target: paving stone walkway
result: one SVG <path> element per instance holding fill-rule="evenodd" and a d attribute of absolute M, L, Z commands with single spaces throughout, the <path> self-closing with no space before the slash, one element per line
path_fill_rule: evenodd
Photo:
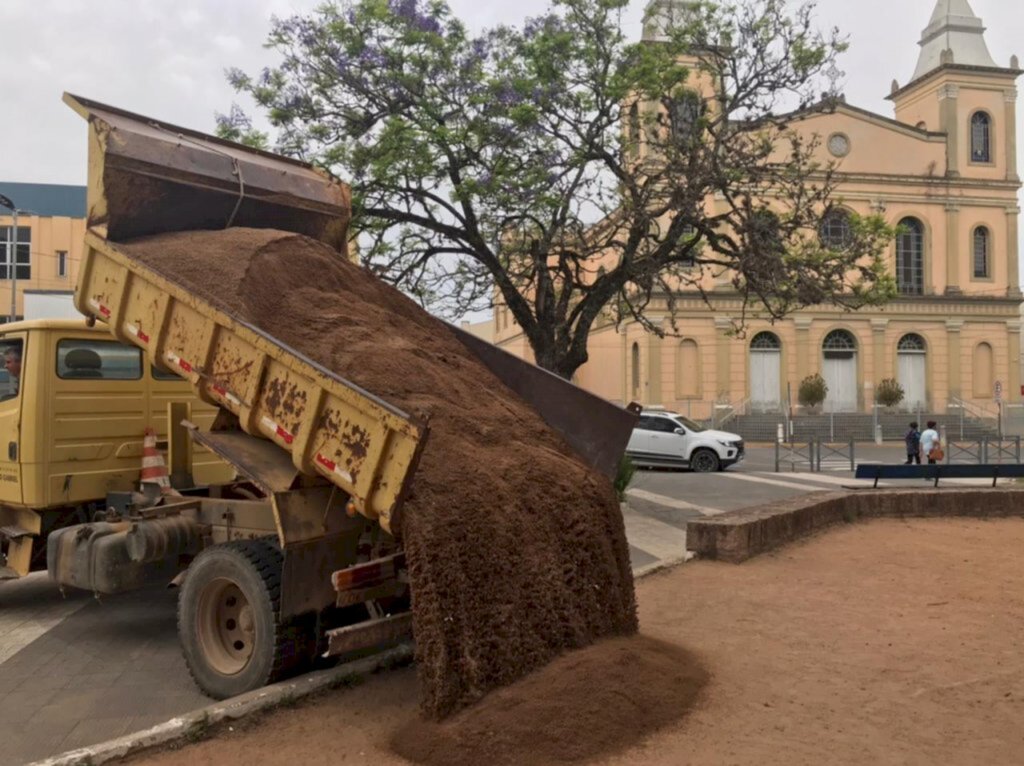
<path fill-rule="evenodd" d="M 44 575 L 37 575 L 0 586 L 0 658 L 0 723 L 0 766 L 13 766 L 153 726 L 169 718 L 210 703 L 193 685 L 181 656 L 175 628 L 176 593 L 160 587 L 97 602 L 88 594 L 76 594 L 65 601 Z"/>

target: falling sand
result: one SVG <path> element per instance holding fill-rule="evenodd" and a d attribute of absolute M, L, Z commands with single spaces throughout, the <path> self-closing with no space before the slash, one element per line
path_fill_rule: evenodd
<path fill-rule="evenodd" d="M 429 419 L 431 432 L 397 531 L 407 556 L 413 600 L 413 620 L 423 711 L 432 718 L 441 718 L 542 666 L 565 651 L 587 646 L 601 638 L 632 635 L 637 627 L 635 598 L 621 513 L 610 481 L 584 464 L 537 413 L 510 391 L 459 342 L 450 328 L 391 287 L 315 240 L 277 230 L 236 229 L 158 235 L 118 246 L 131 257 L 397 407 Z"/>

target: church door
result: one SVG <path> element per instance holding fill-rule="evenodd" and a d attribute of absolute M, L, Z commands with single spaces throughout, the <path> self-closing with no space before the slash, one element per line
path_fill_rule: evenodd
<path fill-rule="evenodd" d="M 826 412 L 855 412 L 857 408 L 857 343 L 851 334 L 843 330 L 835 330 L 827 336 L 823 344 L 823 376 L 828 387 L 828 391 L 825 403 Z"/>
<path fill-rule="evenodd" d="M 781 388 L 781 344 L 778 337 L 772 333 L 763 332 L 756 335 L 750 345 L 750 388 L 751 406 L 754 411 L 765 412 L 779 412 L 781 404 L 780 392 Z"/>

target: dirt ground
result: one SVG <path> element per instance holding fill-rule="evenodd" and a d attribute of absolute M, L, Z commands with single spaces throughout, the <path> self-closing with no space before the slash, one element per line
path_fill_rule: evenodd
<path fill-rule="evenodd" d="M 689 714 L 627 749 L 589 762 L 610 766 L 641 764 L 787 764 L 1010 764 L 1024 761 L 1024 657 L 1021 645 L 1024 635 L 1024 520 L 979 521 L 949 520 L 876 521 L 846 526 L 739 566 L 699 561 L 637 583 L 643 635 L 682 646 L 697 657 L 712 676 Z M 232 766 L 246 764 L 404 764 L 388 743 L 417 713 L 415 676 L 411 668 L 376 675 L 355 689 L 338 690 L 307 705 L 278 711 L 254 723 L 186 748 L 137 759 L 136 763 Z M 566 699 L 564 716 L 573 717 L 571 699 Z"/>

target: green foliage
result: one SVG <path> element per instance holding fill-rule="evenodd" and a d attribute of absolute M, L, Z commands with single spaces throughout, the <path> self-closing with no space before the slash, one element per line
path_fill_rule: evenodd
<path fill-rule="evenodd" d="M 800 404 L 805 407 L 812 408 L 819 406 L 825 401 L 828 393 L 828 388 L 827 384 L 820 374 L 814 374 L 808 376 L 801 381 L 798 391 L 798 399 Z"/>
<path fill-rule="evenodd" d="M 822 245 L 817 228 L 835 190 L 834 168 L 819 161 L 818 142 L 795 133 L 791 115 L 778 115 L 780 96 L 797 96 L 804 112 L 830 110 L 834 104 L 821 98 L 820 78 L 847 44 L 837 33 L 815 30 L 811 2 L 793 8 L 786 0 L 741 0 L 737 3 L 696 2 L 671 30 L 648 18 L 645 27 L 658 42 L 627 40 L 619 23 L 628 0 L 554 0 L 548 13 L 515 27 L 498 27 L 474 36 L 442 0 L 336 0 L 307 15 L 276 20 L 267 44 L 281 54 L 281 65 L 254 76 L 233 69 L 228 80 L 264 112 L 276 132 L 276 149 L 324 166 L 352 184 L 361 255 L 369 267 L 435 310 L 454 317 L 499 303 L 508 308 L 530 344 L 538 364 L 567 378 L 587 360 L 587 336 L 597 322 L 635 320 L 653 332 L 665 333 L 660 314 L 650 321 L 647 307 L 664 299 L 674 316 L 676 295 L 687 291 L 712 303 L 721 293 L 706 295 L 707 275 L 729 274 L 741 326 L 752 313 L 771 320 L 808 305 L 833 303 L 853 309 L 886 301 L 896 292 L 883 257 L 893 233 L 878 216 L 855 220 L 851 241 L 839 250 Z M 218 119 L 220 135 L 261 147 L 268 141 L 240 108 Z"/>
<path fill-rule="evenodd" d="M 624 502 L 626 498 L 626 492 L 633 479 L 637 469 L 635 465 L 629 456 L 623 454 L 619 464 L 614 482 L 614 486 L 619 502 Z"/>
<path fill-rule="evenodd" d="M 877 386 L 875 392 L 875 398 L 878 403 L 886 407 L 894 407 L 900 404 L 903 400 L 905 396 L 905 392 L 901 384 L 896 380 L 892 378 L 885 378 Z"/>

